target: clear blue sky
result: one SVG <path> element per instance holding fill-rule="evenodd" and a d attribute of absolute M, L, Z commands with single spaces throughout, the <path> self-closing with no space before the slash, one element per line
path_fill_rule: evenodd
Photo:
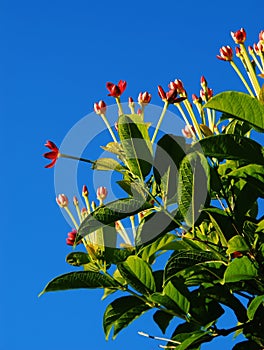
<path fill-rule="evenodd" d="M 51 293 L 38 298 L 38 294 L 51 278 L 71 270 L 64 260 L 70 249 L 65 244 L 66 233 L 70 230 L 54 200 L 53 170 L 43 168 L 46 162 L 42 157 L 45 140 L 50 139 L 60 144 L 68 130 L 81 118 L 92 111 L 93 102 L 103 99 L 112 104 L 105 88 L 106 81 L 127 80 L 128 87 L 124 97 L 132 96 L 136 98 L 139 91 L 148 91 L 153 94 L 153 103 L 161 104 L 155 88 L 159 84 L 166 86 L 169 81 L 177 78 L 182 79 L 188 92 L 198 94 L 200 76 L 204 74 L 215 93 L 228 89 L 244 89 L 226 62 L 218 61 L 215 56 L 222 45 L 233 44 L 229 32 L 245 27 L 248 34 L 248 44 L 255 42 L 260 30 L 264 28 L 263 16 L 264 4 L 257 0 L 234 2 L 225 0 L 213 3 L 192 1 L 104 1 L 28 1 L 2 0 L 0 4 L 1 47 L 0 66 L 1 82 L 0 98 L 1 128 L 1 219 L 0 272 L 1 279 L 0 298 L 0 350 L 38 349 L 65 350 L 94 348 L 103 350 L 130 349 L 158 349 L 158 343 L 138 336 L 135 332 L 142 330 L 160 336 L 160 332 L 151 318 L 151 314 L 147 314 L 121 333 L 115 341 L 105 341 L 102 329 L 102 315 L 108 301 L 100 302 L 101 291 L 83 291 Z M 216 342 L 206 345 L 204 349 L 227 349 L 226 339 L 220 339 Z"/>

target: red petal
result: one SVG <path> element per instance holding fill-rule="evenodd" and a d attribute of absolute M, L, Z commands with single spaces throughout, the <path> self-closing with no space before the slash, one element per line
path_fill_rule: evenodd
<path fill-rule="evenodd" d="M 125 91 L 127 83 L 125 82 L 127 81 L 122 81 L 121 79 L 118 83 L 118 86 L 122 94 L 124 91 Z"/>
<path fill-rule="evenodd" d="M 58 155 L 58 152 L 52 151 L 50 152 L 46 152 L 48 153 L 43 154 L 44 157 L 48 159 L 57 159 Z"/>
<path fill-rule="evenodd" d="M 110 91 L 108 92 L 111 92 L 111 90 L 114 85 L 113 83 L 109 82 L 107 82 L 106 84 L 106 88 Z"/>
<path fill-rule="evenodd" d="M 45 145 L 45 146 L 54 151 L 58 150 L 58 147 L 54 144 L 56 143 L 52 143 L 54 142 L 48 140 Z"/>
<path fill-rule="evenodd" d="M 45 166 L 45 168 L 52 168 L 55 164 L 57 160 L 58 159 L 54 159 L 51 163 Z"/>
<path fill-rule="evenodd" d="M 166 99 L 166 95 L 163 89 L 159 84 L 158 87 L 158 93 L 161 99 Z"/>

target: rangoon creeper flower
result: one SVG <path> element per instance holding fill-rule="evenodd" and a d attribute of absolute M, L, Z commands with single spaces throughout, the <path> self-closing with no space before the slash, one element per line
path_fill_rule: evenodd
<path fill-rule="evenodd" d="M 142 93 L 141 91 L 138 96 L 138 102 L 142 107 L 142 105 L 150 103 L 152 95 L 147 92 Z"/>
<path fill-rule="evenodd" d="M 172 89 L 178 90 L 176 91 L 180 94 L 186 95 L 186 90 L 184 89 L 183 82 L 179 79 L 175 79 L 175 81 L 174 82 L 170 82 L 168 86 L 170 88 L 168 89 L 174 90 Z"/>
<path fill-rule="evenodd" d="M 264 30 L 262 30 L 259 34 L 259 41 L 264 43 Z"/>
<path fill-rule="evenodd" d="M 226 61 L 232 61 L 233 59 L 233 51 L 231 47 L 229 46 L 223 46 L 218 50 L 220 51 L 220 55 L 217 55 L 216 57 L 221 60 Z"/>
<path fill-rule="evenodd" d="M 256 45 L 256 43 L 253 45 L 255 53 L 260 56 L 262 52 L 263 54 L 264 52 L 264 40 L 262 45 L 261 41 L 259 41 Z"/>
<path fill-rule="evenodd" d="M 106 110 L 106 106 L 107 107 L 105 102 L 101 100 L 102 101 L 97 102 L 99 103 L 94 103 L 94 110 L 96 114 L 101 115 L 101 114 L 105 114 Z"/>
<path fill-rule="evenodd" d="M 51 141 L 47 141 L 45 144 L 45 146 L 49 148 L 52 151 L 43 154 L 44 157 L 53 161 L 44 167 L 46 168 L 52 168 L 55 164 L 57 160 L 60 156 L 60 153 L 58 147 Z"/>
<path fill-rule="evenodd" d="M 56 201 L 58 205 L 62 208 L 63 208 L 67 207 L 69 202 L 68 197 L 64 194 L 60 194 L 56 197 Z"/>
<path fill-rule="evenodd" d="M 102 204 L 104 199 L 107 197 L 108 193 L 108 191 L 106 187 L 101 186 L 101 188 L 100 186 L 97 190 L 97 198 L 100 202 L 100 204 Z"/>
<path fill-rule="evenodd" d="M 171 89 L 167 92 L 165 94 L 165 92 L 161 86 L 159 84 L 158 89 L 158 93 L 160 97 L 164 102 L 168 102 L 170 104 L 178 103 L 187 98 L 185 97 L 181 97 L 177 98 L 177 95 L 178 93 L 176 89 Z"/>
<path fill-rule="evenodd" d="M 76 243 L 75 242 L 77 234 L 77 230 L 73 229 L 72 231 L 68 233 L 68 237 L 66 239 L 66 244 L 72 246 Z M 81 241 L 79 241 L 78 243 L 77 241 L 77 245 L 81 243 Z"/>
<path fill-rule="evenodd" d="M 188 138 L 192 138 L 195 134 L 195 130 L 193 126 L 186 125 L 184 129 L 181 130 L 184 137 Z"/>
<path fill-rule="evenodd" d="M 211 88 L 207 88 L 205 92 L 202 88 L 200 91 L 200 96 L 202 100 L 206 102 L 210 99 L 212 98 L 213 94 L 213 90 Z"/>
<path fill-rule="evenodd" d="M 245 42 L 246 38 L 246 32 L 244 28 L 241 28 L 241 29 L 235 32 L 231 32 L 231 35 L 236 44 L 243 44 Z"/>
<path fill-rule="evenodd" d="M 112 84 L 114 83 L 108 82 L 106 84 L 106 88 L 107 88 L 109 92 L 108 96 L 111 96 L 117 98 L 121 96 L 121 94 L 125 91 L 127 83 L 124 81 L 120 80 L 118 83 L 118 85 Z"/>

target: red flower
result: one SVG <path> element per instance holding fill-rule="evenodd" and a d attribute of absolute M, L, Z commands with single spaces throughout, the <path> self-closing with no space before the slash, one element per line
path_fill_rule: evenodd
<path fill-rule="evenodd" d="M 183 85 L 182 81 L 179 79 L 175 79 L 175 81 L 174 82 L 170 82 L 168 86 L 170 90 L 171 89 L 175 89 L 179 92 L 178 93 L 182 94 L 186 94 L 186 92 Z"/>
<path fill-rule="evenodd" d="M 220 51 L 220 55 L 217 55 L 216 57 L 221 60 L 228 61 L 232 61 L 233 59 L 233 51 L 231 47 L 229 46 L 222 46 L 219 51 Z"/>
<path fill-rule="evenodd" d="M 158 89 L 158 93 L 160 97 L 163 101 L 167 101 L 170 104 L 178 103 L 187 98 L 185 97 L 181 97 L 177 98 L 177 90 L 175 89 L 171 89 L 167 92 L 165 94 L 165 92 L 161 86 L 159 84 Z"/>
<path fill-rule="evenodd" d="M 146 104 L 150 103 L 151 99 L 151 94 L 147 93 L 149 92 L 143 92 L 145 93 L 140 92 L 138 96 L 138 102 L 141 106 L 141 104 Z"/>
<path fill-rule="evenodd" d="M 116 98 L 120 97 L 123 92 L 125 91 L 127 83 L 124 81 L 120 80 L 118 84 L 119 85 L 112 84 L 114 83 L 108 82 L 106 84 L 106 88 L 107 88 L 109 92 L 108 96 L 111 96 Z"/>
<path fill-rule="evenodd" d="M 68 233 L 68 238 L 66 240 L 66 244 L 72 246 L 75 244 L 76 236 L 77 236 L 77 232 L 74 228 L 72 231 Z M 82 242 L 80 241 L 76 244 L 80 244 Z"/>
<path fill-rule="evenodd" d="M 209 88 L 207 88 L 205 92 L 202 88 L 200 91 L 200 96 L 202 100 L 203 101 L 207 102 L 208 100 L 212 98 L 213 94 L 213 90 Z"/>
<path fill-rule="evenodd" d="M 53 160 L 52 161 L 52 162 L 44 167 L 46 168 L 50 168 L 54 166 L 56 162 L 60 155 L 58 147 L 51 141 L 47 141 L 45 144 L 45 146 L 49 148 L 51 151 L 44 154 L 43 155 L 45 158 Z"/>
<path fill-rule="evenodd" d="M 262 45 L 261 41 L 260 41 L 256 44 L 255 42 L 254 46 L 254 50 L 256 54 L 260 56 L 263 51 L 264 53 L 264 44 Z M 264 41 L 262 42 L 264 43 Z"/>
<path fill-rule="evenodd" d="M 246 32 L 244 28 L 241 28 L 241 29 L 235 32 L 231 32 L 231 35 L 233 39 L 235 42 L 235 43 L 239 44 L 243 44 L 245 42 L 246 38 Z"/>
<path fill-rule="evenodd" d="M 105 102 L 101 100 L 102 101 L 97 102 L 99 103 L 94 103 L 94 109 L 95 113 L 100 115 L 101 114 L 105 114 L 106 110 L 106 104 Z"/>

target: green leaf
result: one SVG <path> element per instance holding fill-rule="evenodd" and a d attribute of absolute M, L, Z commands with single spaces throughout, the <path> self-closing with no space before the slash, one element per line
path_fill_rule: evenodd
<path fill-rule="evenodd" d="M 122 173 L 123 172 L 127 170 L 126 168 L 122 166 L 119 162 L 112 158 L 99 158 L 93 163 L 92 168 L 94 170 L 98 170 L 105 171 L 114 170 Z"/>
<path fill-rule="evenodd" d="M 264 130 L 264 105 L 256 98 L 252 97 L 247 94 L 239 92 L 233 91 L 227 91 L 219 94 L 215 96 L 207 102 L 204 106 L 204 108 L 214 109 L 215 110 L 230 114 L 237 119 L 248 122 L 254 127 Z"/>
<path fill-rule="evenodd" d="M 224 277 L 224 281 L 225 283 L 236 282 L 253 279 L 257 277 L 258 271 L 257 267 L 253 264 L 253 262 L 246 256 L 242 256 L 244 257 L 234 259 L 228 266 L 225 272 Z"/>
<path fill-rule="evenodd" d="M 209 331 L 205 332 L 206 331 L 198 331 L 196 332 L 190 333 L 190 336 L 179 345 L 178 345 L 176 349 L 179 350 L 191 349 L 194 348 L 189 346 L 197 342 L 203 338 L 205 338 L 207 342 L 214 338 L 211 336 Z M 199 344 L 201 343 L 203 342 L 199 342 Z"/>
<path fill-rule="evenodd" d="M 174 212 L 170 213 L 170 216 L 167 215 L 167 213 L 163 211 L 151 213 L 145 217 L 140 223 L 137 230 L 136 235 L 136 246 L 138 247 L 144 244 L 153 242 L 154 241 L 168 232 L 174 230 L 179 227 L 182 219 L 182 216 L 179 210 L 175 210 Z M 174 220 L 171 219 L 173 216 Z"/>
<path fill-rule="evenodd" d="M 122 147 L 119 143 L 115 142 L 111 142 L 109 143 L 105 146 L 101 146 L 102 149 L 109 152 L 117 155 L 118 155 L 121 159 L 124 154 Z"/>
<path fill-rule="evenodd" d="M 153 318 L 154 320 L 161 330 L 164 335 L 169 324 L 173 317 L 173 315 L 172 315 L 160 310 L 158 310 L 154 313 Z"/>
<path fill-rule="evenodd" d="M 68 254 L 66 258 L 66 262 L 71 265 L 74 266 L 80 266 L 86 264 L 90 262 L 90 259 L 88 254 L 83 252 L 73 252 L 69 254 Z"/>
<path fill-rule="evenodd" d="M 114 331 L 113 336 L 113 340 L 121 330 L 126 327 L 133 321 L 150 308 L 150 307 L 146 305 L 143 301 L 134 296 L 125 296 L 115 300 L 107 306 L 104 314 L 103 323 L 104 332 L 107 340 L 108 340 L 112 327 Z"/>
<path fill-rule="evenodd" d="M 125 154 L 126 164 L 134 175 L 142 179 L 144 179 L 149 173 L 152 167 L 153 160 L 152 155 L 152 145 L 149 137 L 147 124 L 143 120 L 142 116 L 134 114 L 135 115 L 123 115 L 119 116 L 118 123 L 118 131 L 123 149 Z"/>
<path fill-rule="evenodd" d="M 264 165 L 264 158 L 262 152 L 262 146 L 255 141 L 243 136 L 227 134 L 221 134 L 219 135 L 211 136 L 203 139 L 193 145 L 192 148 L 193 150 L 201 148 L 205 156 L 219 158 L 217 159 L 223 160 L 221 159 L 237 160 L 241 162 L 255 163 Z"/>
<path fill-rule="evenodd" d="M 243 136 L 250 130 L 251 130 L 251 125 L 248 123 L 234 119 L 232 119 L 229 123 L 224 129 L 224 133 L 227 134 L 234 134 L 238 135 Z"/>
<path fill-rule="evenodd" d="M 231 254 L 238 251 L 240 252 L 244 252 L 249 251 L 250 248 L 248 246 L 245 240 L 242 236 L 238 235 L 237 235 L 233 237 L 227 242 L 227 246 L 228 248 L 226 252 L 227 254 Z"/>
<path fill-rule="evenodd" d="M 90 233 L 98 229 L 107 225 L 113 224 L 114 222 L 135 214 L 152 207 L 153 206 L 149 203 L 139 201 L 132 198 L 123 198 L 125 199 L 120 199 L 99 207 L 93 212 L 87 216 L 81 224 L 78 231 L 79 238 L 84 237 Z"/>
<path fill-rule="evenodd" d="M 189 246 L 187 242 L 180 240 L 176 240 L 176 239 L 175 235 L 171 234 L 165 234 L 165 235 L 159 238 L 153 242 L 145 246 L 139 250 L 138 255 L 142 257 L 142 259 L 146 261 L 153 260 L 154 257 L 156 252 L 163 251 L 174 250 L 176 251 L 181 250 L 185 250 L 190 249 L 190 244 Z"/>
<path fill-rule="evenodd" d="M 236 344 L 235 345 L 232 349 L 233 350 L 261 350 L 261 348 L 256 342 L 249 340 L 245 341 L 243 341 Z"/>
<path fill-rule="evenodd" d="M 172 203 L 175 199 L 177 190 L 177 186 L 178 170 L 181 162 L 185 155 L 185 139 L 181 137 L 170 134 L 166 134 L 158 141 L 155 155 L 154 160 L 154 176 L 156 181 L 158 185 L 161 185 L 161 189 L 163 193 L 163 195 L 166 199 L 167 203 Z"/>
<path fill-rule="evenodd" d="M 115 287 L 114 282 L 104 275 L 98 272 L 88 271 L 79 271 L 77 272 L 73 272 L 59 276 L 49 282 L 40 294 L 39 296 L 47 292 L 55 291 L 59 291 L 72 289 L 89 288 L 87 289 L 94 288 L 100 288 Z"/>
<path fill-rule="evenodd" d="M 187 315 L 189 311 L 190 307 L 190 302 L 189 297 L 190 299 L 190 293 L 183 283 L 178 281 L 177 279 L 174 279 L 172 283 L 171 281 L 167 283 L 164 289 L 164 294 L 174 301 L 175 303 L 185 315 Z"/>
<path fill-rule="evenodd" d="M 134 249 L 122 249 L 110 247 L 106 247 L 105 249 L 104 256 L 105 261 L 110 264 L 117 264 L 126 260 L 130 255 L 134 254 Z"/>
<path fill-rule="evenodd" d="M 260 295 L 256 297 L 251 301 L 251 302 L 248 307 L 247 312 L 248 318 L 249 320 L 253 320 L 256 312 L 260 305 L 263 304 L 264 300 L 264 295 Z"/>
<path fill-rule="evenodd" d="M 183 314 L 183 312 L 175 302 L 168 296 L 163 293 L 161 293 L 155 292 L 157 293 L 153 293 L 149 298 L 155 303 L 159 305 L 157 306 L 162 306 L 166 308 L 168 310 L 172 310 L 174 315 L 179 317 L 185 319 L 185 314 Z"/>
<path fill-rule="evenodd" d="M 150 267 L 149 264 L 139 257 L 137 256 L 129 256 L 125 262 L 118 264 L 118 268 L 121 274 L 130 285 L 138 291 L 143 294 L 147 294 L 152 293 L 156 291 L 156 287 L 155 280 Z"/>
<path fill-rule="evenodd" d="M 179 171 L 179 183 L 177 191 L 178 193 L 179 209 L 184 218 L 184 220 L 188 226 L 192 227 L 197 220 L 207 200 L 208 190 L 210 182 L 210 169 L 207 161 L 205 156 L 198 152 L 194 152 L 189 154 L 182 160 Z"/>

